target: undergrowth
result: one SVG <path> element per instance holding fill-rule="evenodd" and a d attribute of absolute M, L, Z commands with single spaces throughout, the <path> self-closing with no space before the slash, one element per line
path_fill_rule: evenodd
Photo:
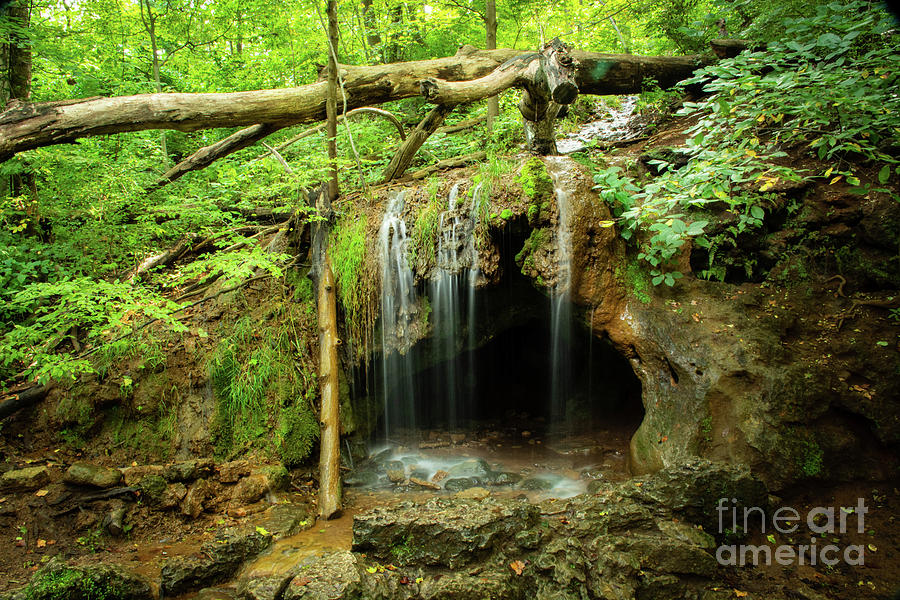
<path fill-rule="evenodd" d="M 261 326 L 258 320 L 248 315 L 237 321 L 229 337 L 221 341 L 209 362 L 209 371 L 217 405 L 215 433 L 216 451 L 221 456 L 232 456 L 253 447 L 277 449 L 283 461 L 290 466 L 300 464 L 311 452 L 319 431 L 313 403 L 317 390 L 316 370 L 310 349 L 303 338 L 310 333 L 310 314 L 289 304 Z M 274 430 L 274 440 L 266 435 Z"/>

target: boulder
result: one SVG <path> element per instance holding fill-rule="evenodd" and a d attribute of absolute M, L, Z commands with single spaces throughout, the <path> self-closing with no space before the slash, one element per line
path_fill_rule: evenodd
<path fill-rule="evenodd" d="M 241 479 L 234 487 L 232 494 L 232 502 L 241 505 L 251 504 L 259 500 L 265 496 L 269 489 L 268 484 L 268 480 L 264 475 L 256 474 Z"/>
<path fill-rule="evenodd" d="M 511 540 L 520 531 L 536 524 L 538 520 L 538 508 L 524 501 L 486 499 L 482 501 L 435 498 L 423 504 L 404 503 L 397 507 L 379 508 L 355 516 L 353 524 L 353 550 L 364 552 L 369 556 L 399 564 L 445 565 L 453 568 L 482 558 Z"/>
<path fill-rule="evenodd" d="M 138 489 L 141 491 L 142 497 L 148 504 L 160 504 L 165 496 L 167 488 L 167 482 L 160 474 L 148 474 L 141 479 L 137 485 Z"/>
<path fill-rule="evenodd" d="M 262 514 L 254 524 L 264 529 L 273 535 L 276 539 L 294 534 L 313 525 L 315 521 L 315 516 L 308 505 L 291 503 L 275 505 Z"/>
<path fill-rule="evenodd" d="M 11 470 L 4 473 L 0 477 L 0 489 L 5 490 L 35 490 L 49 483 L 51 479 L 49 471 L 46 466 L 35 466 L 21 469 Z"/>
<path fill-rule="evenodd" d="M 448 478 L 473 477 L 486 477 L 491 471 L 489 464 L 484 459 L 469 459 L 456 464 L 447 469 L 448 474 Z"/>
<path fill-rule="evenodd" d="M 146 477 L 150 475 L 162 476 L 164 469 L 161 465 L 141 465 L 122 468 L 123 480 L 126 486 L 138 486 L 141 481 Z"/>
<path fill-rule="evenodd" d="M 456 477 L 458 478 L 447 479 L 444 483 L 444 489 L 451 492 L 457 492 L 475 487 L 480 487 L 483 483 L 481 479 L 476 477 Z"/>
<path fill-rule="evenodd" d="M 167 465 L 164 467 L 162 476 L 171 483 L 176 482 L 189 482 L 201 478 L 207 478 L 213 474 L 215 467 L 215 463 L 210 459 L 194 459 L 196 460 L 183 461 Z"/>
<path fill-rule="evenodd" d="M 123 474 L 119 469 L 109 468 L 88 463 L 75 463 L 69 467 L 64 475 L 63 480 L 67 484 L 100 488 L 112 488 L 122 483 L 123 479 Z"/>

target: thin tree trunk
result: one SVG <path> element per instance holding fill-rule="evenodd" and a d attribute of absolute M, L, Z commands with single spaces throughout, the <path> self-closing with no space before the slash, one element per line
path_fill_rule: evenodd
<path fill-rule="evenodd" d="M 336 145 L 337 119 L 336 111 L 337 75 L 336 50 L 338 46 L 338 34 L 336 0 L 328 0 L 327 7 L 329 44 L 330 48 L 328 66 L 328 101 L 326 106 L 329 138 L 328 151 L 332 164 L 332 175 L 326 189 L 322 189 L 319 198 L 319 213 L 327 219 L 318 223 L 313 250 L 316 254 L 314 258 L 318 287 L 318 310 L 320 357 L 319 373 L 321 400 L 320 427 L 321 425 L 318 508 L 320 517 L 329 519 L 339 515 L 341 510 L 340 447 L 339 375 L 336 297 L 335 282 L 328 251 L 329 221 L 332 201 L 337 198 L 338 190 L 336 159 Z"/>
<path fill-rule="evenodd" d="M 417 152 L 428 138 L 441 126 L 445 119 L 457 105 L 439 104 L 433 108 L 409 135 L 405 141 L 396 152 L 385 171 L 383 178 L 385 182 L 401 177 L 412 162 Z"/>
<path fill-rule="evenodd" d="M 151 5 L 149 0 L 140 0 L 141 17 L 144 27 L 150 38 L 152 57 L 151 55 L 152 69 L 156 91 L 161 94 L 162 90 L 160 72 L 160 66 L 155 25 L 157 15 L 153 14 Z M 160 147 L 165 162 L 168 163 L 168 156 L 165 131 L 160 134 Z M 146 5 L 147 16 L 144 18 L 144 8 Z"/>
<path fill-rule="evenodd" d="M 497 35 L 496 0 L 486 0 L 486 20 L 486 49 L 491 50 L 496 49 Z M 493 121 L 499 114 L 499 101 L 497 96 L 488 97 L 487 118 L 487 129 L 489 138 L 493 132 Z"/>

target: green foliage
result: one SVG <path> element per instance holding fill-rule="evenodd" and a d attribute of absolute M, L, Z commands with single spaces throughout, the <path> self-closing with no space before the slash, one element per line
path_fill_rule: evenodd
<path fill-rule="evenodd" d="M 878 177 L 880 185 L 886 183 L 893 171 L 900 174 L 900 160 L 886 149 L 900 144 L 900 132 L 896 127 L 900 100 L 894 92 L 900 76 L 895 68 L 900 49 L 894 36 L 883 37 L 893 26 L 892 17 L 878 5 L 860 1 L 830 3 L 817 7 L 815 15 L 785 20 L 779 39 L 770 43 L 764 52 L 746 52 L 733 59 L 702 69 L 690 83 L 713 78 L 705 87 L 713 96 L 701 103 L 686 105 L 685 114 L 707 115 L 694 130 L 694 145 L 726 147 L 755 153 L 769 159 L 781 156 L 779 148 L 802 145 L 818 158 L 832 163 L 821 175 L 836 183 L 842 175 L 851 186 L 860 187 L 860 180 L 852 173 L 848 160 L 859 157 L 881 163 Z M 763 191 L 775 185 L 780 174 L 757 169 L 757 177 L 763 184 Z"/>
<path fill-rule="evenodd" d="M 217 403 L 216 424 L 216 449 L 220 455 L 229 456 L 252 447 L 276 449 L 287 464 L 296 465 L 308 457 L 318 433 L 318 423 L 312 405 L 318 389 L 317 378 L 301 332 L 311 332 L 307 322 L 312 317 L 301 308 L 284 311 L 261 327 L 259 320 L 247 315 L 235 324 L 229 337 L 221 341 L 209 362 L 210 379 Z M 268 432 L 275 432 L 272 440 L 267 437 Z"/>
<path fill-rule="evenodd" d="M 764 52 L 747 52 L 701 70 L 685 84 L 703 82 L 713 95 L 700 102 L 686 104 L 681 114 L 700 117 L 687 142 L 691 157 L 686 166 L 676 169 L 662 160 L 650 161 L 664 173 L 640 188 L 634 181 L 622 180 L 614 167 L 594 175 L 602 196 L 612 205 L 622 237 L 638 244 L 638 258 L 650 265 L 653 284 L 673 285 L 681 275 L 673 265 L 686 240 L 693 239 L 696 246 L 710 248 L 705 276 L 723 278 L 723 268 L 716 264 L 718 247 L 737 245 L 738 236 L 761 227 L 775 204 L 777 187 L 783 182 L 800 180 L 804 174 L 780 163 L 786 146 L 804 145 L 819 159 L 832 162 L 820 175 L 835 184 L 843 179 L 861 194 L 873 188 L 863 184 L 851 171 L 849 159 L 860 157 L 882 163 L 877 180 L 883 185 L 894 171 L 900 173 L 900 161 L 883 149 L 900 143 L 900 132 L 895 128 L 900 101 L 895 92 L 897 47 L 877 41 L 891 25 L 887 13 L 859 2 L 834 2 L 818 7 L 814 16 L 785 21 L 788 42 L 772 42 Z M 706 236 L 710 220 L 706 211 L 729 214 L 713 241 Z"/>
<path fill-rule="evenodd" d="M 319 424 L 314 413 L 309 407 L 299 404 L 285 408 L 282 412 L 278 430 L 281 458 L 286 467 L 291 468 L 301 465 L 311 454 L 315 443 L 319 436 Z"/>
<path fill-rule="evenodd" d="M 622 284 L 643 304 L 648 304 L 652 301 L 648 293 L 651 285 L 647 273 L 638 263 L 629 261 L 625 266 L 617 265 L 614 274 L 617 280 Z"/>
<path fill-rule="evenodd" d="M 426 265 L 433 264 L 436 259 L 436 244 L 439 233 L 440 215 L 445 209 L 445 202 L 438 196 L 436 186 L 430 195 L 426 206 L 418 213 L 413 227 L 409 234 L 409 241 L 408 245 L 411 265 L 417 258 L 423 260 Z"/>
<path fill-rule="evenodd" d="M 7 309 L 15 321 L 0 340 L 0 373 L 8 376 L 22 369 L 26 378 L 35 378 L 40 382 L 74 380 L 79 374 L 94 372 L 94 366 L 86 356 L 74 349 L 58 351 L 59 347 L 75 337 L 95 347 L 107 343 L 117 334 L 130 334 L 135 324 L 147 319 L 158 319 L 173 331 L 185 331 L 186 327 L 173 317 L 178 305 L 145 288 L 127 283 L 111 282 L 83 277 L 48 283 L 35 283 L 14 294 Z"/>
<path fill-rule="evenodd" d="M 283 265 L 292 257 L 288 254 L 267 252 L 264 248 L 257 244 L 253 244 L 228 252 L 217 252 L 208 254 L 201 258 L 190 263 L 180 271 L 174 282 L 178 286 L 193 280 L 211 281 L 217 278 L 222 287 L 230 287 L 263 271 L 274 277 L 281 277 L 283 273 Z M 245 243 L 249 241 L 238 236 L 239 241 L 234 243 Z"/>

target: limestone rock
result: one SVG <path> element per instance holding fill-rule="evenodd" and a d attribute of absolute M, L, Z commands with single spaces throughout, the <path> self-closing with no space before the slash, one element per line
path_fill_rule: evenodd
<path fill-rule="evenodd" d="M 7 471 L 0 476 L 0 489 L 21 490 L 35 490 L 49 483 L 51 479 L 49 471 L 46 466 L 34 466 L 21 469 Z"/>
<path fill-rule="evenodd" d="M 84 566 L 68 566 L 62 559 L 54 558 L 35 574 L 30 584 L 19 594 L 11 597 L 32 600 L 42 600 L 51 598 L 64 598 L 113 597 L 124 600 L 152 600 L 156 597 L 150 582 L 143 577 L 129 571 L 121 566 L 109 564 L 99 564 Z M 53 581 L 52 588 L 41 583 L 47 581 Z"/>
<path fill-rule="evenodd" d="M 206 586 L 218 583 L 232 577 L 245 561 L 256 556 L 268 547 L 274 538 L 271 534 L 264 535 L 255 529 L 242 530 L 229 529 L 219 533 L 215 539 L 202 545 L 200 554 L 188 557 L 177 557 L 168 562 L 163 568 L 161 574 L 162 592 L 167 595 L 179 595 Z"/>
<path fill-rule="evenodd" d="M 402 564 L 444 565 L 453 568 L 480 558 L 506 543 L 520 531 L 536 524 L 539 512 L 535 506 L 521 501 L 487 499 L 483 501 L 434 499 L 422 504 L 412 505 L 405 503 L 397 507 L 376 509 L 354 517 L 353 530 L 353 549 L 369 556 Z"/>
<path fill-rule="evenodd" d="M 161 477 L 163 473 L 163 467 L 159 465 L 143 465 L 141 466 L 126 467 L 121 470 L 125 485 L 130 486 L 138 486 L 143 479 L 148 476 L 153 475 Z"/>
<path fill-rule="evenodd" d="M 215 465 L 211 459 L 198 459 L 174 463 L 164 466 L 163 477 L 171 483 L 176 482 L 189 482 L 196 479 L 209 477 L 213 473 Z"/>
<path fill-rule="evenodd" d="M 62 480 L 67 484 L 100 488 L 110 488 L 119 485 L 123 479 L 123 475 L 120 470 L 87 463 L 75 463 L 69 467 Z"/>
<path fill-rule="evenodd" d="M 258 518 L 254 523 L 272 534 L 276 539 L 294 534 L 301 530 L 312 526 L 315 521 L 315 517 L 309 506 L 304 504 L 287 503 L 274 505 Z"/>
<path fill-rule="evenodd" d="M 312 600 L 330 600 L 348 597 L 360 597 L 359 592 L 363 582 L 356 556 L 346 550 L 324 554 L 306 561 L 302 565 L 298 575 L 288 585 L 284 593 L 284 600 L 294 600 L 302 598 Z"/>
<path fill-rule="evenodd" d="M 160 504 L 167 490 L 167 484 L 165 479 L 161 476 L 157 474 L 148 474 L 141 479 L 137 485 L 141 492 L 143 498 L 150 504 Z"/>
<path fill-rule="evenodd" d="M 232 501 L 240 505 L 251 504 L 259 500 L 265 496 L 268 490 L 268 479 L 263 475 L 257 474 L 242 478 L 234 487 L 232 494 Z"/>
<path fill-rule="evenodd" d="M 486 461 L 482 459 L 469 459 L 453 465 L 447 469 L 448 473 L 448 478 L 471 477 L 483 477 L 489 474 L 491 471 L 490 467 Z"/>
<path fill-rule="evenodd" d="M 237 460 L 220 464 L 217 468 L 219 481 L 223 483 L 237 483 L 239 479 L 250 474 L 250 463 L 246 460 Z"/>
<path fill-rule="evenodd" d="M 489 497 L 490 493 L 487 489 L 480 487 L 475 487 L 460 491 L 455 494 L 455 498 L 476 500 L 479 501 Z"/>
<path fill-rule="evenodd" d="M 167 486 L 159 501 L 159 507 L 163 509 L 169 509 L 176 508 L 180 504 L 187 494 L 188 491 L 186 486 L 181 483 L 175 483 Z"/>
<path fill-rule="evenodd" d="M 182 514 L 191 518 L 196 518 L 204 510 L 206 501 L 215 494 L 212 487 L 206 480 L 201 479 L 194 482 L 188 490 L 182 502 Z"/>

